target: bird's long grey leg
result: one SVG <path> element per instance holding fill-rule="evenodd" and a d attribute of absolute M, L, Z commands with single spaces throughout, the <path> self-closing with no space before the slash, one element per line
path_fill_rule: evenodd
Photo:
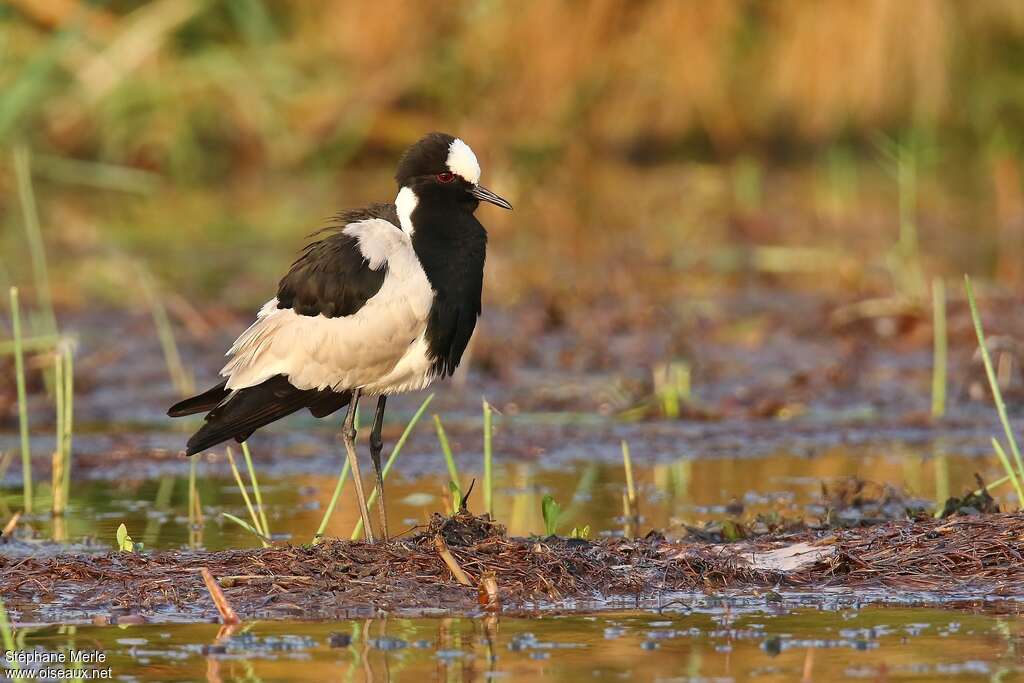
<path fill-rule="evenodd" d="M 380 458 L 383 445 L 381 433 L 386 401 L 386 395 L 380 395 L 378 401 L 374 421 L 370 437 L 370 453 L 376 474 L 378 497 L 378 503 L 381 521 L 381 528 L 380 532 L 385 542 L 389 540 L 387 516 L 384 494 L 383 478 Z"/>
<path fill-rule="evenodd" d="M 354 421 L 358 406 L 360 389 L 353 389 L 347 414 L 343 424 L 342 435 L 355 487 L 360 513 L 363 523 L 367 540 L 372 543 L 375 541 L 369 517 L 368 508 L 365 497 L 360 474 L 355 446 L 356 432 Z"/>

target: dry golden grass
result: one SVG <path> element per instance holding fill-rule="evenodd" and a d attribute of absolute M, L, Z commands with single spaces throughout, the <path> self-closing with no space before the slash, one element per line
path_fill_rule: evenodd
<path fill-rule="evenodd" d="M 1003 67 L 993 43 L 1024 37 L 1024 10 L 1013 0 L 962 3 L 951 0 L 781 2 L 760 4 L 729 0 L 695 3 L 600 0 L 593 2 L 413 2 L 395 0 L 361 3 L 320 0 L 294 4 L 241 2 L 237 13 L 188 0 L 159 0 L 129 12 L 104 10 L 68 0 L 53 4 L 19 0 L 6 12 L 11 57 L 0 83 L 14 84 L 63 27 L 76 27 L 37 101 L 20 116 L 24 124 L 42 118 L 45 143 L 70 152 L 111 155 L 123 161 L 165 165 L 189 137 L 214 138 L 233 164 L 292 164 L 317 155 L 319 145 L 346 141 L 401 145 L 427 127 L 457 124 L 472 139 L 531 149 L 562 148 L 567 136 L 601 145 L 590 154 L 651 138 L 669 142 L 697 132 L 725 151 L 784 134 L 819 142 L 846 131 L 945 121 L 965 115 L 958 107 L 975 82 Z"/>
<path fill-rule="evenodd" d="M 922 165 L 917 191 L 922 240 L 962 260 L 955 270 L 986 261 L 985 246 L 961 249 L 977 230 L 987 230 L 1002 253 L 993 269 L 1007 283 L 1024 277 L 1013 246 L 1024 244 L 1018 153 L 1024 143 L 1024 121 L 1015 121 L 1016 45 L 1024 36 L 1024 10 L 1017 0 L 795 1 L 752 3 L 733 0 L 443 2 L 309 0 L 304 2 L 161 0 L 99 7 L 76 0 L 14 0 L 0 11 L 6 55 L 0 66 L 0 141 L 27 140 L 36 154 L 49 243 L 79 255 L 71 262 L 102 282 L 108 253 L 154 254 L 177 264 L 196 242 L 219 244 L 224 255 L 259 238 L 293 253 L 297 238 L 341 206 L 381 199 L 395 154 L 427 129 L 447 129 L 467 138 L 481 154 L 488 184 L 515 199 L 516 213 L 486 219 L 506 258 L 490 262 L 510 301 L 539 291 L 630 292 L 640 270 L 659 277 L 719 260 L 713 249 L 738 245 L 806 246 L 849 250 L 865 271 L 882 258 L 897 233 L 897 190 L 873 144 L 878 135 L 920 131 L 946 154 L 947 178 Z M 84 199 L 71 188 L 96 182 L 97 168 L 52 170 L 53 159 L 83 160 L 154 172 L 150 196 L 112 194 Z M 214 255 L 161 275 L 215 289 L 224 284 Z M 282 267 L 265 249 L 246 263 L 263 276 Z M 0 204 L 11 205 L 14 178 L 0 161 Z M 17 259 L 0 259 L 0 280 L 23 280 Z M 17 211 L 6 211 L 5 233 L 18 236 Z M 630 256 L 631 270 L 606 267 L 618 253 Z M 792 157 L 807 160 L 798 179 L 785 166 Z M 947 266 L 943 253 L 922 256 Z M 360 175 L 347 170 L 358 155 Z"/>

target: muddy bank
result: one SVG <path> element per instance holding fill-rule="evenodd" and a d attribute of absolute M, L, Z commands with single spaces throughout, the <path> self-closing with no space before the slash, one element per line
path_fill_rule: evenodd
<path fill-rule="evenodd" d="M 231 605 L 243 619 L 334 619 L 373 614 L 378 611 L 476 613 L 489 596 L 479 587 L 493 577 L 502 610 L 514 612 L 549 607 L 567 599 L 650 598 L 676 591 L 757 590 L 770 602 L 778 588 L 814 590 L 852 588 L 870 595 L 870 589 L 884 589 L 888 595 L 924 591 L 936 596 L 979 595 L 1008 598 L 1024 597 L 1024 513 L 979 515 L 949 519 L 889 522 L 866 528 L 796 533 L 731 544 L 666 541 L 654 533 L 643 539 L 578 540 L 509 538 L 499 525 L 468 516 L 455 522 L 438 519 L 417 535 L 382 546 L 329 540 L 317 546 L 281 546 L 258 550 L 213 552 L 191 551 L 89 555 L 69 553 L 44 558 L 0 556 L 0 594 L 18 622 L 84 622 L 199 621 L 216 619 L 217 612 L 197 570 L 205 566 L 219 580 Z M 437 547 L 438 536 L 444 539 L 455 563 L 465 574 L 469 585 L 459 585 Z"/>

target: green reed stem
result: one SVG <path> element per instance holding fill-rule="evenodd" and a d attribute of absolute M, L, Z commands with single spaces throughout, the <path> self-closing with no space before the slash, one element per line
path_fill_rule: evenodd
<path fill-rule="evenodd" d="M 627 442 L 624 439 L 621 443 L 627 487 L 627 494 L 630 506 L 635 506 L 636 500 L 636 496 L 630 450 Z"/>
<path fill-rule="evenodd" d="M 44 244 L 42 237 L 38 212 L 31 179 L 31 161 L 29 149 L 25 144 L 18 144 L 14 150 L 14 162 L 16 179 L 24 226 L 29 248 L 36 293 L 45 318 L 46 332 L 53 333 L 57 331 Z"/>
<path fill-rule="evenodd" d="M 16 649 L 13 631 L 5 605 L 2 599 L 0 599 L 0 639 L 6 652 L 14 652 Z M 11 662 L 13 670 L 20 670 L 20 666 L 16 660 Z"/>
<path fill-rule="evenodd" d="M 64 364 L 62 356 L 58 353 L 54 358 L 54 391 L 56 414 L 55 437 L 55 447 L 51 480 L 51 508 L 54 515 L 63 514 L 65 503 L 62 496 L 63 492 L 63 469 L 65 462 L 63 449 L 64 441 L 64 421 L 65 417 L 64 392 Z"/>
<path fill-rule="evenodd" d="M 15 368 L 22 464 L 23 498 L 23 507 L 26 514 L 32 514 L 32 480 L 27 399 L 23 350 L 21 346 L 21 326 L 18 291 L 17 287 L 11 287 L 10 294 L 11 321 L 15 347 Z"/>
<path fill-rule="evenodd" d="M 188 516 L 190 531 L 199 523 L 198 514 L 199 507 L 197 499 L 198 494 L 197 487 L 197 456 L 193 456 L 188 459 L 190 461 L 188 487 Z"/>
<path fill-rule="evenodd" d="M 932 283 L 933 305 L 933 353 L 932 398 L 931 412 L 933 418 L 938 419 L 943 417 L 946 411 L 947 389 L 948 359 L 948 343 L 946 305 L 946 295 L 944 281 L 940 278 L 935 278 Z"/>
<path fill-rule="evenodd" d="M 39 351 L 47 351 L 55 347 L 62 339 L 61 335 L 53 334 L 24 338 L 21 341 L 21 348 L 24 352 Z M 11 340 L 0 341 L 0 355 L 9 355 L 15 352 L 15 342 Z"/>
<path fill-rule="evenodd" d="M 260 488 L 258 483 L 249 448 L 246 442 L 242 442 L 241 447 L 254 493 L 256 504 L 260 519 L 260 528 L 264 536 L 270 538 L 270 533 Z"/>
<path fill-rule="evenodd" d="M 258 536 L 259 536 L 264 547 L 269 545 L 263 535 L 259 530 L 261 526 L 259 520 L 235 462 L 231 449 L 227 447 L 226 451 L 228 460 L 237 485 L 240 491 L 252 521 L 252 526 Z M 231 516 L 226 513 L 221 513 L 230 518 Z M 236 517 L 233 521 L 239 521 Z"/>
<path fill-rule="evenodd" d="M 323 536 L 326 530 L 329 520 L 335 509 L 341 493 L 350 473 L 350 465 L 348 460 L 346 459 L 340 472 L 330 501 L 325 511 L 320 524 L 314 536 L 314 543 Z"/>
<path fill-rule="evenodd" d="M 195 387 L 193 377 L 185 368 L 178 349 L 172 326 L 165 308 L 148 271 L 140 265 L 139 269 L 140 283 L 156 328 L 167 370 L 175 389 L 183 396 L 194 393 Z"/>
<path fill-rule="evenodd" d="M 985 485 L 985 489 L 980 488 L 972 492 L 972 495 L 980 495 L 983 490 L 989 490 L 994 489 L 1008 482 L 1012 482 L 1014 478 L 1011 474 L 1008 474 Z"/>
<path fill-rule="evenodd" d="M 63 353 L 64 365 L 63 373 L 64 383 L 61 389 L 63 392 L 64 418 L 63 422 L 64 432 L 62 436 L 64 461 L 63 476 L 63 490 L 65 505 L 69 502 L 72 464 L 72 447 L 74 416 L 74 373 L 73 350 L 69 348 Z"/>
<path fill-rule="evenodd" d="M 965 286 L 973 322 L 978 340 L 987 377 L 1000 420 L 1016 466 L 1018 475 L 1024 478 L 1024 464 L 1018 444 L 1010 422 L 1006 408 L 990 356 L 988 350 L 982 323 L 975 299 L 970 277 L 965 274 Z M 1007 474 L 1013 474 L 1009 470 Z"/>
<path fill-rule="evenodd" d="M 1018 498 L 1019 505 L 1024 506 L 1024 489 L 1022 489 L 1021 483 L 1004 449 L 998 439 L 994 437 L 991 440 L 993 447 L 1004 469 L 1008 474 L 1012 483 Z"/>
<path fill-rule="evenodd" d="M 459 483 L 459 475 L 448 438 L 439 417 L 436 413 L 433 417 L 439 441 L 449 474 L 453 499 L 452 504 L 452 515 L 458 511 L 461 500 L 461 489 Z"/>
<path fill-rule="evenodd" d="M 482 405 L 483 414 L 484 444 L 483 448 L 484 464 L 484 508 L 487 513 L 493 516 L 493 434 L 493 407 L 484 399 Z"/>
<path fill-rule="evenodd" d="M 430 394 L 424 400 L 406 426 L 402 434 L 396 443 L 382 469 L 382 479 L 386 479 L 389 472 L 414 428 L 433 399 L 435 394 Z M 350 536 L 350 540 L 355 541 L 362 537 L 363 529 L 363 523 L 361 517 L 357 522 Z M 375 503 L 380 493 L 375 485 L 367 501 L 368 508 Z"/>
<path fill-rule="evenodd" d="M 263 547 L 269 547 L 269 539 L 261 531 L 251 524 L 232 514 L 224 512 L 223 511 L 222 516 L 238 525 L 255 536 L 259 539 Z"/>

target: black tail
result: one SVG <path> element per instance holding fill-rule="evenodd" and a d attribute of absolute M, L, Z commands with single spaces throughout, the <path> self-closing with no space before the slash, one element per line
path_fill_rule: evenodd
<path fill-rule="evenodd" d="M 227 379 L 217 385 L 200 394 L 183 400 L 173 405 L 166 414 L 171 417 L 180 417 L 212 410 L 231 393 L 226 388 Z"/>
<path fill-rule="evenodd" d="M 350 392 L 335 392 L 331 390 L 298 389 L 290 384 L 284 375 L 277 375 L 258 385 L 235 391 L 227 401 L 217 404 L 206 417 L 205 423 L 187 442 L 187 455 L 191 455 L 233 438 L 240 442 L 246 440 L 255 430 L 304 408 L 308 408 L 316 417 L 323 417 L 347 405 L 350 399 Z"/>

